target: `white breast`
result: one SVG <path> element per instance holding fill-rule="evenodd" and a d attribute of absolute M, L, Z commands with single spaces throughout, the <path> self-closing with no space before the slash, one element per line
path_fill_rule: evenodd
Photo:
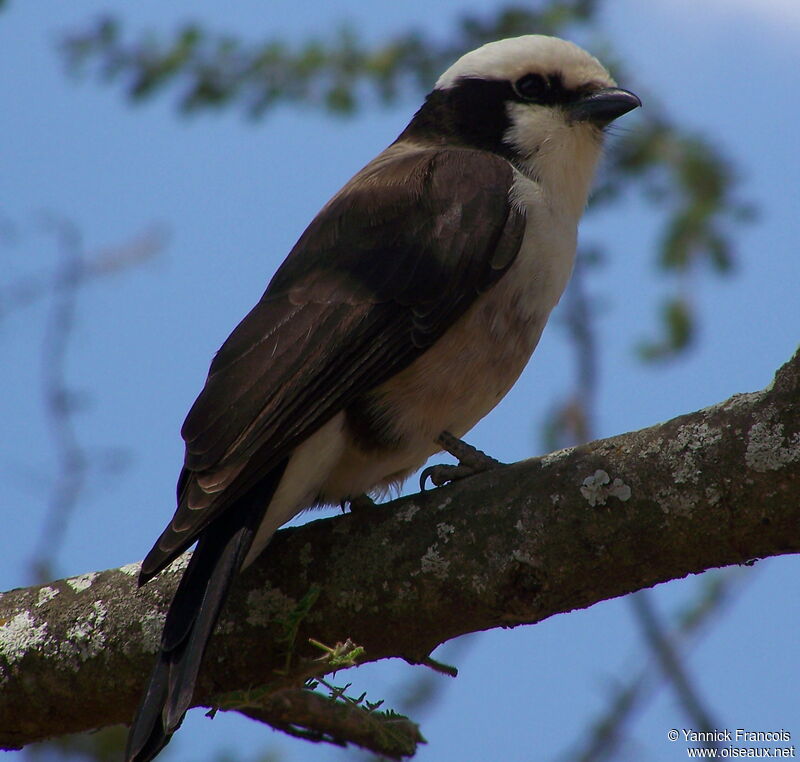
<path fill-rule="evenodd" d="M 545 310 L 547 316 L 558 302 L 567 284 L 573 267 L 577 241 L 577 227 L 579 215 L 557 205 L 553 206 L 540 185 L 517 172 L 511 194 L 513 201 L 526 213 L 526 229 L 521 249 L 507 277 L 501 282 L 508 282 L 507 287 L 520 292 L 519 301 L 520 309 Z"/>

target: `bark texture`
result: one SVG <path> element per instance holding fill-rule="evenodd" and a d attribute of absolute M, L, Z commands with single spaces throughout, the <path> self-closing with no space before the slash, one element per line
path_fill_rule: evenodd
<path fill-rule="evenodd" d="M 366 650 L 362 661 L 398 656 L 419 664 L 439 644 L 463 633 L 530 623 L 662 582 L 713 568 L 800 550 L 800 352 L 780 370 L 770 387 L 652 427 L 504 467 L 451 486 L 397 500 L 378 507 L 281 531 L 261 559 L 241 577 L 224 611 L 201 674 L 196 703 L 212 706 L 215 696 L 257 687 L 266 698 L 256 710 L 229 700 L 221 703 L 270 722 L 271 705 L 276 727 L 290 723 L 287 706 L 311 706 L 285 692 L 298 688 L 305 677 L 329 670 L 308 638 L 332 645 L 349 639 Z M 33 741 L 129 721 L 154 657 L 165 610 L 186 562 L 184 557 L 142 590 L 136 590 L 137 564 L 5 593 L 0 599 L 0 748 L 17 748 Z"/>

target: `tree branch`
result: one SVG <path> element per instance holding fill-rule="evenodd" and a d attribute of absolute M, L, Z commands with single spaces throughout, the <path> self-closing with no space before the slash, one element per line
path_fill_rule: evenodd
<path fill-rule="evenodd" d="M 300 688 L 304 679 L 333 669 L 308 642 L 309 636 L 329 645 L 350 640 L 366 649 L 364 661 L 398 656 L 418 664 L 439 644 L 468 632 L 529 623 L 706 569 L 800 551 L 800 352 L 779 371 L 770 387 L 655 426 L 494 470 L 452 486 L 394 501 L 371 512 L 340 516 L 281 531 L 260 561 L 240 577 L 210 648 L 196 693 L 196 703 L 211 706 L 221 694 L 262 686 L 270 693 Z M 0 598 L 0 748 L 15 748 L 37 740 L 130 720 L 156 649 L 165 611 L 185 563 L 185 556 L 141 591 L 134 587 L 138 564 L 10 592 Z"/>

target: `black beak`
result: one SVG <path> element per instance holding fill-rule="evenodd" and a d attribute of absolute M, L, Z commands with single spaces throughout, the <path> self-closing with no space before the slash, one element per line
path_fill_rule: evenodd
<path fill-rule="evenodd" d="M 570 116 L 573 121 L 588 121 L 599 127 L 603 127 L 621 116 L 638 107 L 642 106 L 640 99 L 630 91 L 618 88 L 606 88 L 591 93 L 568 107 Z"/>

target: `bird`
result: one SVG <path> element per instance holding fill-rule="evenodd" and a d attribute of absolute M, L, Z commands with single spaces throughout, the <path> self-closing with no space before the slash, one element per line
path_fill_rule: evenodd
<path fill-rule="evenodd" d="M 363 495 L 383 495 L 422 467 L 433 454 L 453 446 L 506 395 L 526 365 L 571 275 L 579 225 L 609 124 L 642 104 L 636 94 L 620 88 L 598 59 L 570 41 L 542 35 L 527 35 L 488 43 L 460 57 L 442 75 L 399 137 L 348 181 L 318 213 L 272 277 L 261 299 L 237 326 L 213 358 L 206 382 L 180 430 L 186 445 L 174 516 L 142 563 L 138 585 L 144 585 L 196 543 L 167 613 L 156 664 L 129 732 L 126 761 L 152 760 L 175 733 L 190 705 L 203 656 L 234 578 L 262 552 L 279 526 L 308 508 L 357 502 Z"/>

